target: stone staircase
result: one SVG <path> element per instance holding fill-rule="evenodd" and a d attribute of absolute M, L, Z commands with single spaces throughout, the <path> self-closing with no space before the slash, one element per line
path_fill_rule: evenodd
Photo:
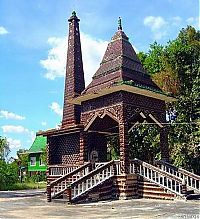
<path fill-rule="evenodd" d="M 177 167 L 171 164 L 161 160 L 157 160 L 159 161 L 155 161 L 155 165 L 157 166 L 164 171 L 178 177 L 182 179 L 182 185 L 185 187 L 183 193 L 185 193 L 187 199 L 199 199 L 200 201 L 200 176 L 190 172 L 186 170 L 181 168 L 177 168 Z"/>
<path fill-rule="evenodd" d="M 149 164 L 137 159 L 130 161 L 129 169 L 129 173 L 125 174 L 121 172 L 120 163 L 119 161 L 113 161 L 102 163 L 90 164 L 92 163 L 87 163 L 79 167 L 74 167 L 70 169 L 65 169 L 65 174 L 53 180 L 48 180 L 47 191 L 47 201 L 49 202 L 53 200 L 61 199 L 71 203 L 80 203 L 86 201 L 95 201 L 118 198 L 138 198 L 140 197 L 162 199 L 189 199 L 198 198 L 200 194 L 200 177 L 185 170 L 172 166 L 172 165 L 162 161 L 157 161 L 155 166 Z M 53 179 L 53 175 L 51 174 L 47 179 Z M 55 172 L 51 166 L 51 173 Z M 55 168 L 59 169 L 58 166 Z"/>

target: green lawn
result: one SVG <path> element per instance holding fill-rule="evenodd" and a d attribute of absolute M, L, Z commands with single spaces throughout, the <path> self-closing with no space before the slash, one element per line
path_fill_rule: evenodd
<path fill-rule="evenodd" d="M 46 182 L 37 182 L 39 183 L 31 182 L 25 182 L 21 183 L 16 183 L 8 186 L 3 190 L 18 190 L 33 189 L 39 189 L 46 188 Z"/>

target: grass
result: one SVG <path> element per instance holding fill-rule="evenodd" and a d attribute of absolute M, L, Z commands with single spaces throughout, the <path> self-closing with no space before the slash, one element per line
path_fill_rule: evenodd
<path fill-rule="evenodd" d="M 46 188 L 46 182 L 37 182 L 39 183 L 31 182 L 24 182 L 20 183 L 16 183 L 8 186 L 2 190 L 19 190 L 34 189 L 41 189 Z"/>

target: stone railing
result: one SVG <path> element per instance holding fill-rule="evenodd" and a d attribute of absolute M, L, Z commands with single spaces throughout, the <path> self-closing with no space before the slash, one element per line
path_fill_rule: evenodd
<path fill-rule="evenodd" d="M 166 172 L 176 176 L 182 179 L 182 182 L 186 184 L 186 186 L 194 190 L 195 192 L 200 193 L 200 176 L 199 176 L 181 168 L 178 168 L 174 166 L 173 165 L 161 160 L 157 161 L 155 161 L 156 165 L 162 170 Z"/>

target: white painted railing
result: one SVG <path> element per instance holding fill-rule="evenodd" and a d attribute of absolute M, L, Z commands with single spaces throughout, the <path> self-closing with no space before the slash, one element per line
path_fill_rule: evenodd
<path fill-rule="evenodd" d="M 121 169 L 120 164 L 120 160 L 116 160 L 114 161 L 116 170 L 116 175 L 121 175 Z"/>
<path fill-rule="evenodd" d="M 122 162 L 118 161 L 112 161 L 104 163 L 98 163 L 94 164 L 88 163 L 80 167 L 50 183 L 47 187 L 47 200 L 51 201 L 51 198 L 55 198 L 64 193 L 69 195 L 71 201 L 75 200 L 86 192 L 97 186 L 106 180 L 114 176 L 122 174 L 121 167 Z M 129 170 L 129 174 L 136 174 L 143 177 L 148 180 L 173 193 L 180 196 L 184 196 L 183 192 L 183 188 L 185 188 L 182 184 L 183 180 L 180 176 L 167 171 L 166 169 L 161 169 L 159 168 L 144 162 L 137 159 L 133 159 L 135 160 L 130 161 L 128 166 Z M 197 183 L 192 181 L 191 183 L 198 187 Z M 185 180 L 190 181 L 190 179 L 188 178 Z"/>
<path fill-rule="evenodd" d="M 100 184 L 111 177 L 114 176 L 114 161 L 109 161 L 111 162 L 108 162 L 103 165 L 92 171 L 87 175 L 72 183 L 71 186 L 71 200 L 74 200 L 79 196 L 91 189 Z"/>
<path fill-rule="evenodd" d="M 47 191 L 49 198 L 50 201 L 51 199 L 52 198 L 56 198 L 60 194 L 64 193 L 63 192 L 67 187 L 68 186 L 75 181 L 76 181 L 80 178 L 86 175 L 90 172 L 91 168 L 91 164 L 90 163 L 86 163 L 86 164 L 78 168 L 77 168 L 71 172 L 53 181 L 48 185 L 47 186 Z"/>
<path fill-rule="evenodd" d="M 133 161 L 130 161 L 129 166 L 129 173 L 131 174 L 135 174 L 135 160 L 131 160 Z"/>
<path fill-rule="evenodd" d="M 95 168 L 96 169 L 108 163 L 109 162 L 96 162 L 95 164 L 94 162 Z"/>
<path fill-rule="evenodd" d="M 53 165 L 48 167 L 48 172 L 49 172 L 48 174 L 52 176 L 63 176 L 73 171 L 79 167 L 78 165 Z"/>
<path fill-rule="evenodd" d="M 199 176 L 181 168 L 178 168 L 164 161 L 158 160 L 160 161 L 156 161 L 156 163 L 160 169 L 166 172 L 176 176 L 182 179 L 183 183 L 185 183 L 187 187 L 189 187 L 195 191 L 196 192 L 200 193 L 200 176 Z"/>
<path fill-rule="evenodd" d="M 181 178 L 178 177 L 164 171 L 156 167 L 144 162 L 137 159 L 135 159 L 130 165 L 133 172 L 137 171 L 137 174 L 141 176 L 142 176 L 150 181 L 155 183 L 160 186 L 180 196 L 183 196 L 182 191 L 182 182 Z M 138 167 L 134 167 L 135 164 Z"/>

